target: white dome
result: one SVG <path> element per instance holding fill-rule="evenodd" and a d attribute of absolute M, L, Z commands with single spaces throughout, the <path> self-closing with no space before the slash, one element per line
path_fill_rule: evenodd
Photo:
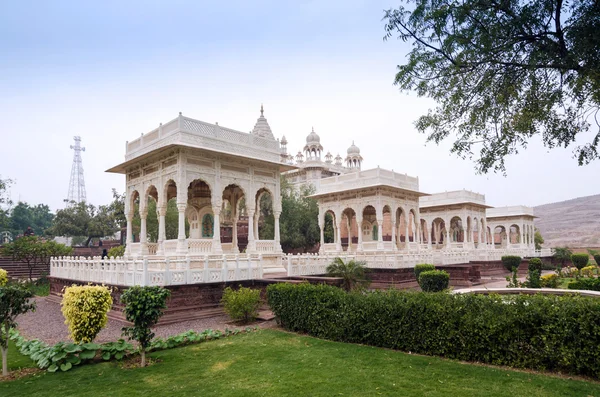
<path fill-rule="evenodd" d="M 311 133 L 307 136 L 306 140 L 306 144 L 309 145 L 315 144 L 318 145 L 320 144 L 320 138 L 318 134 L 316 134 L 313 126 Z"/>
<path fill-rule="evenodd" d="M 348 148 L 347 153 L 349 155 L 358 155 L 360 154 L 360 150 L 354 143 L 354 141 L 353 141 L 351 146 Z"/>

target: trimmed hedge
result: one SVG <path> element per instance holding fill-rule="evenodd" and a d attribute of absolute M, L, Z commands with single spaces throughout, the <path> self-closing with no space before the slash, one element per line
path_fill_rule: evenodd
<path fill-rule="evenodd" d="M 289 331 L 306 333 L 321 338 L 344 342 L 357 343 L 455 359 L 539 370 L 551 370 L 600 378 L 600 304 L 598 300 L 575 296 L 560 296 L 526 295 L 510 296 L 463 294 L 430 294 L 418 292 L 378 291 L 364 294 L 348 293 L 336 287 L 321 285 L 280 283 L 267 286 L 268 301 L 280 324 Z"/>
<path fill-rule="evenodd" d="M 536 270 L 541 272 L 543 264 L 542 265 L 542 260 L 539 258 L 530 258 L 528 262 L 528 269 L 529 271 Z"/>
<path fill-rule="evenodd" d="M 415 265 L 414 270 L 415 276 L 418 282 L 420 283 L 419 279 L 422 272 L 436 270 L 435 266 L 432 264 L 421 263 L 423 264 L 419 264 Z"/>
<path fill-rule="evenodd" d="M 580 278 L 576 280 L 578 281 L 573 281 L 568 284 L 568 289 L 581 290 L 585 290 L 600 291 L 600 278 Z"/>
<path fill-rule="evenodd" d="M 506 269 L 511 272 L 513 271 L 513 268 L 518 268 L 521 263 L 522 259 L 520 256 L 513 256 L 507 255 L 509 256 L 503 256 L 502 255 L 501 260 Z"/>
<path fill-rule="evenodd" d="M 571 256 L 571 260 L 574 266 L 578 268 L 580 270 L 588 265 L 589 261 L 589 256 L 586 252 L 581 254 L 572 254 Z"/>
<path fill-rule="evenodd" d="M 594 260 L 599 267 L 600 265 L 600 254 L 596 254 L 598 255 L 593 255 Z"/>
<path fill-rule="evenodd" d="M 420 274 L 418 281 L 421 288 L 424 292 L 440 292 L 448 288 L 449 282 L 449 274 L 442 270 L 431 270 L 429 271 L 425 271 Z"/>

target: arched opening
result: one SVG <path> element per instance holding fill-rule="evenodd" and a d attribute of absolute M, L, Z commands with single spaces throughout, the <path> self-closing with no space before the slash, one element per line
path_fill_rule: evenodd
<path fill-rule="evenodd" d="M 154 185 L 151 185 L 146 191 L 146 208 L 147 212 L 146 221 L 146 226 L 147 242 L 154 244 L 158 241 L 158 236 L 159 230 L 157 209 L 158 197 L 158 191 Z M 154 246 L 150 249 L 150 253 L 156 253 L 156 246 Z"/>
<path fill-rule="evenodd" d="M 509 243 L 512 244 L 520 244 L 521 242 L 521 231 L 520 227 L 516 224 L 514 224 L 510 226 L 509 239 Z"/>
<path fill-rule="evenodd" d="M 481 239 L 480 232 L 479 221 L 477 217 L 474 217 L 472 222 L 473 226 L 473 244 L 476 249 L 479 245 Z"/>
<path fill-rule="evenodd" d="M 450 224 L 450 238 L 452 242 L 456 243 L 460 243 L 464 242 L 464 232 L 463 223 L 461 218 L 457 216 L 456 216 L 451 219 Z"/>
<path fill-rule="evenodd" d="M 421 242 L 424 243 L 428 244 L 430 242 L 430 238 L 428 237 L 428 233 L 427 222 L 423 219 L 421 219 L 420 222 L 420 230 Z"/>
<path fill-rule="evenodd" d="M 246 213 L 245 198 L 245 192 L 239 185 L 233 184 L 228 184 L 222 192 L 222 207 L 219 219 L 220 223 L 220 236 L 223 252 L 241 252 L 246 248 L 248 241 L 248 224 L 249 220 Z"/>
<path fill-rule="evenodd" d="M 472 240 L 472 224 L 471 217 L 469 216 L 467 216 L 467 223 L 466 234 L 465 238 L 466 242 L 470 243 L 474 242 Z"/>
<path fill-rule="evenodd" d="M 336 233 L 337 233 L 335 225 L 335 215 L 333 211 L 329 210 L 325 212 L 324 219 L 324 232 L 323 230 L 324 238 L 324 244 L 330 244 L 335 243 L 336 239 Z"/>
<path fill-rule="evenodd" d="M 202 218 L 201 223 L 201 238 L 208 238 L 212 239 L 214 235 L 214 218 L 212 214 L 210 213 L 205 213 Z"/>
<path fill-rule="evenodd" d="M 200 179 L 196 179 L 189 184 L 187 194 L 188 196 L 186 214 L 186 236 L 191 239 L 199 239 L 203 238 L 208 239 L 208 237 L 203 237 L 204 233 L 201 229 L 201 225 L 205 215 L 209 214 L 214 217 L 212 206 L 212 195 L 210 187 L 206 182 Z M 218 226 L 213 224 L 212 236 L 215 232 L 214 227 Z"/>
<path fill-rule="evenodd" d="M 378 228 L 376 216 L 376 211 L 374 207 L 369 205 L 363 209 L 361 231 L 362 229 L 362 241 L 365 242 L 378 241 Z"/>
<path fill-rule="evenodd" d="M 401 207 L 397 207 L 395 215 L 396 225 L 396 244 L 398 248 L 405 247 L 407 242 L 406 233 L 406 228 L 407 224 L 405 211 Z"/>
<path fill-rule="evenodd" d="M 135 190 L 131 193 L 130 200 L 130 208 L 133 213 L 132 230 L 132 242 L 136 243 L 140 241 L 141 218 L 139 210 L 140 206 L 140 200 L 141 202 L 139 191 Z"/>
<path fill-rule="evenodd" d="M 345 251 L 351 250 L 350 251 L 354 250 L 354 246 L 358 243 L 358 227 L 356 219 L 356 215 L 355 211 L 351 208 L 347 208 L 342 212 L 341 223 L 341 229 L 340 227 L 342 249 Z"/>
<path fill-rule="evenodd" d="M 392 241 L 392 211 L 389 205 L 384 205 L 383 210 L 382 236 L 382 240 L 385 241 Z"/>
<path fill-rule="evenodd" d="M 411 242 L 416 242 L 417 240 L 417 227 L 416 214 L 414 209 L 411 209 L 409 212 L 408 236 L 408 241 Z"/>
<path fill-rule="evenodd" d="M 256 194 L 256 205 L 258 217 L 256 224 L 257 235 L 259 240 L 274 240 L 275 223 L 273 209 L 273 197 L 270 191 L 265 188 L 261 188 Z"/>
<path fill-rule="evenodd" d="M 506 248 L 507 244 L 507 235 L 506 230 L 504 226 L 499 225 L 494 228 L 494 232 L 493 241 L 495 247 L 498 248 Z"/>
<path fill-rule="evenodd" d="M 432 221 L 431 232 L 431 238 L 432 246 L 439 249 L 443 247 L 446 241 L 446 228 L 445 221 L 441 218 L 437 217 Z"/>

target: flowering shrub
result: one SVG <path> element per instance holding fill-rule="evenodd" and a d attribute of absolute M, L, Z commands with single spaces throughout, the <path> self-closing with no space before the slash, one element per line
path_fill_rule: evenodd
<path fill-rule="evenodd" d="M 562 268 L 560 272 L 561 277 L 568 278 L 573 278 L 578 276 L 579 274 L 579 270 L 575 267 L 564 267 L 566 268 Z"/>
<path fill-rule="evenodd" d="M 6 270 L 0 268 L 0 287 L 6 285 L 8 282 L 8 275 Z"/>
<path fill-rule="evenodd" d="M 595 276 L 597 267 L 593 266 L 586 266 L 580 270 L 580 276 L 585 277 L 593 277 Z"/>
<path fill-rule="evenodd" d="M 106 286 L 74 286 L 65 289 L 61 304 L 65 322 L 69 326 L 70 337 L 77 343 L 87 343 L 92 342 L 99 332 L 107 323 L 107 314 L 113 303 L 110 291 Z"/>
<path fill-rule="evenodd" d="M 541 287 L 544 288 L 558 288 L 559 283 L 560 279 L 558 275 L 559 274 L 553 273 L 552 274 L 548 274 L 541 277 Z"/>

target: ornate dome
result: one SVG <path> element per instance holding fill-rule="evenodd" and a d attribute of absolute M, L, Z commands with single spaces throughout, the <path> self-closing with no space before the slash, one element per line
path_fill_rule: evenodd
<path fill-rule="evenodd" d="M 353 155 L 360 155 L 360 150 L 354 143 L 354 141 L 353 141 L 351 146 L 348 148 L 347 152 L 348 156 Z"/>
<path fill-rule="evenodd" d="M 264 111 L 262 103 L 261 106 L 261 111 L 260 109 L 261 114 L 256 123 L 251 133 L 253 135 L 259 136 L 265 138 L 271 139 L 275 139 L 267 120 L 264 116 Z"/>
<path fill-rule="evenodd" d="M 286 135 L 284 135 L 281 140 L 281 144 L 283 145 L 287 145 L 288 142 L 285 136 Z"/>
<path fill-rule="evenodd" d="M 311 133 L 307 136 L 306 141 L 307 146 L 314 145 L 320 145 L 320 139 L 319 135 L 315 133 L 314 128 L 313 126 L 312 129 Z"/>

